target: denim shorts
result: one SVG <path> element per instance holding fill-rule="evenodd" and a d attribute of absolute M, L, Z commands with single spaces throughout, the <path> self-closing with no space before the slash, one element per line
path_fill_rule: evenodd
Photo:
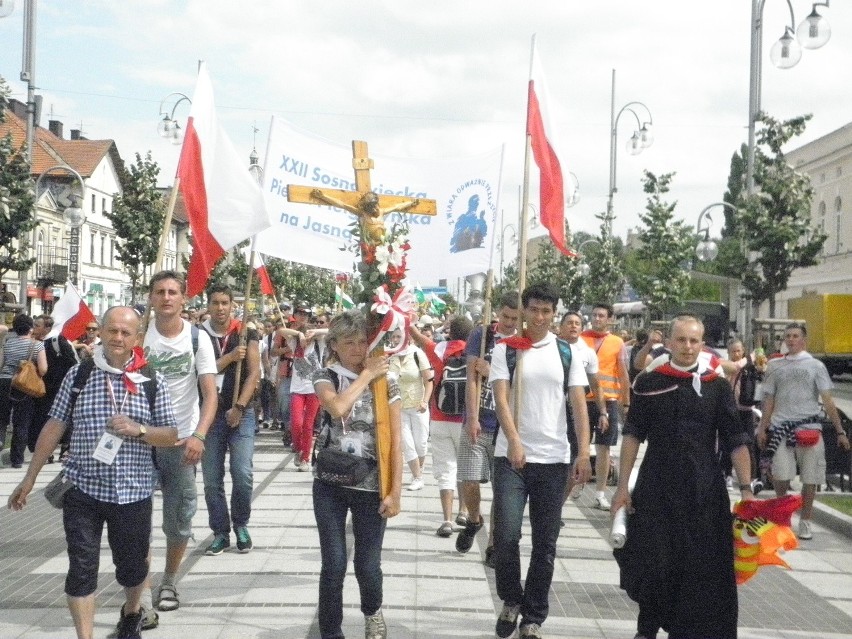
<path fill-rule="evenodd" d="M 192 536 L 192 521 L 197 509 L 196 466 L 183 464 L 184 446 L 154 448 L 155 465 L 162 491 L 163 503 L 163 518 L 162 529 L 168 541 L 187 541 Z"/>
<path fill-rule="evenodd" d="M 74 597 L 85 597 L 95 592 L 97 587 L 101 542 L 104 525 L 107 524 L 107 534 L 117 581 L 121 586 L 130 588 L 140 585 L 148 574 L 148 557 L 152 514 L 152 501 L 150 497 L 133 503 L 121 504 L 99 501 L 75 487 L 66 493 L 63 511 L 63 518 L 69 561 L 69 567 L 65 584 L 65 594 Z"/>
<path fill-rule="evenodd" d="M 620 426 L 620 414 L 617 400 L 606 401 L 607 412 L 609 419 L 609 427 L 606 432 L 602 432 L 598 427 L 599 417 L 600 414 L 596 402 L 587 402 L 587 406 L 589 422 L 593 433 L 593 445 L 615 446 L 618 442 L 618 438 Z"/>

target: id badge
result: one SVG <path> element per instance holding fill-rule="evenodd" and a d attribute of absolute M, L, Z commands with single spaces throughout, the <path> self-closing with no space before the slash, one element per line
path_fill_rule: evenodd
<path fill-rule="evenodd" d="M 123 438 L 104 432 L 97 446 L 92 455 L 94 459 L 108 465 L 112 465 L 123 442 Z"/>
<path fill-rule="evenodd" d="M 363 456 L 363 433 L 359 431 L 348 433 L 342 436 L 340 440 L 341 450 L 343 451 L 360 457 Z"/>

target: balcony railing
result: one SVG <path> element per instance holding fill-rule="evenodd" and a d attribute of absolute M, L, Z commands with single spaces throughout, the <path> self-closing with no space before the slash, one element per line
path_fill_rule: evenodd
<path fill-rule="evenodd" d="M 68 266 L 69 262 L 68 253 L 68 249 L 63 247 L 50 246 L 48 247 L 41 247 L 37 254 L 36 265 L 36 276 L 39 281 L 55 283 L 64 283 L 68 277 Z"/>

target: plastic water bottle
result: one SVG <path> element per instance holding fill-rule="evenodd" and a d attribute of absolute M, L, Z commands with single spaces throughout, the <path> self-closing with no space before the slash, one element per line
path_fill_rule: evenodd
<path fill-rule="evenodd" d="M 625 545 L 626 539 L 626 510 L 623 506 L 615 512 L 610 535 L 610 543 L 615 550 L 621 548 Z"/>

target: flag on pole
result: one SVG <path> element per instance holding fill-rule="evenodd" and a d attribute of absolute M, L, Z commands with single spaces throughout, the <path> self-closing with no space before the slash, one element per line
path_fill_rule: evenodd
<path fill-rule="evenodd" d="M 355 304 L 351 297 L 343 291 L 339 285 L 335 285 L 335 304 L 345 309 L 349 309 L 354 308 Z"/>
<path fill-rule="evenodd" d="M 63 295 L 55 305 L 51 316 L 54 321 L 54 325 L 47 337 L 53 337 L 60 334 L 70 341 L 76 340 L 86 333 L 86 326 L 91 322 L 98 322 L 95 316 L 72 283 L 68 281 Z"/>
<path fill-rule="evenodd" d="M 548 122 L 548 108 L 549 96 L 542 67 L 533 41 L 532 53 L 531 74 L 528 91 L 527 134 L 530 138 L 534 161 L 538 167 L 540 176 L 540 219 L 543 226 L 547 228 L 552 242 L 562 253 L 571 256 L 575 254 L 566 247 L 564 216 L 563 174 L 560 163 L 553 146 L 553 129 Z"/>
<path fill-rule="evenodd" d="M 419 283 L 415 287 L 414 293 L 416 300 L 418 304 L 424 304 L 426 301 L 426 297 Z"/>
<path fill-rule="evenodd" d="M 264 295 L 273 296 L 275 292 L 274 288 L 262 255 L 258 253 L 257 255 L 259 262 L 258 266 L 256 268 L 260 286 L 261 293 Z"/>
<path fill-rule="evenodd" d="M 199 64 L 198 78 L 178 167 L 178 175 L 193 238 L 193 249 L 187 276 L 187 294 L 191 297 L 200 293 L 204 288 L 217 261 L 224 253 L 244 240 L 269 227 L 270 223 L 261 189 L 246 167 L 217 118 L 211 81 L 205 64 Z"/>
<path fill-rule="evenodd" d="M 434 293 L 429 293 L 430 307 L 430 313 L 439 316 L 443 316 L 447 306 L 446 302 Z"/>

